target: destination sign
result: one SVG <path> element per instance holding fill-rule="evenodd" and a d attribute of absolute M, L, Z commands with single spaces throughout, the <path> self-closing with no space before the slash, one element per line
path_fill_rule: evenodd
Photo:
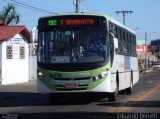
<path fill-rule="evenodd" d="M 56 25 L 65 26 L 63 25 L 67 26 L 66 25 L 72 26 L 70 25 L 92 25 L 97 24 L 97 21 L 93 19 L 63 19 L 59 20 L 51 19 L 52 20 L 48 20 L 48 26 L 58 26 Z"/>
<path fill-rule="evenodd" d="M 106 25 L 106 21 L 104 17 L 92 16 L 58 16 L 54 17 L 42 18 L 39 20 L 39 28 L 48 28 L 46 27 L 50 28 L 65 27 L 80 26 L 97 26 L 104 25 L 104 26 Z"/>

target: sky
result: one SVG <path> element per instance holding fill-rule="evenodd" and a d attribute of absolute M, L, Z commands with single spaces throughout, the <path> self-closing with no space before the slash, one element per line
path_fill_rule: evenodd
<path fill-rule="evenodd" d="M 87 13 L 91 13 L 106 14 L 112 17 L 118 21 L 122 23 L 123 19 L 122 14 L 116 14 L 116 11 L 123 11 L 123 10 L 127 11 L 131 11 L 135 12 L 131 14 L 127 14 L 125 18 L 126 24 L 129 27 L 135 31 L 136 31 L 138 41 L 139 40 L 144 40 L 145 38 L 145 31 L 147 34 L 147 42 L 150 42 L 151 40 L 160 39 L 160 12 L 159 14 L 160 8 L 160 0 L 80 0 L 80 7 L 79 11 L 82 12 Z M 24 25 L 30 30 L 37 25 L 39 17 L 43 16 L 54 15 L 56 15 L 53 13 L 61 14 L 66 13 L 74 13 L 75 11 L 74 0 L 0 0 L 0 12 L 3 8 L 3 6 L 5 6 L 9 3 L 15 4 L 17 12 L 18 13 L 20 14 L 20 21 L 19 25 Z M 39 10 L 28 7 L 26 5 L 30 6 L 35 7 L 43 10 Z"/>

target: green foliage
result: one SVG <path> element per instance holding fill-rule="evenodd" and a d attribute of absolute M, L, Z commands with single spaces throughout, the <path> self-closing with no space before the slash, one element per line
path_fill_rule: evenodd
<path fill-rule="evenodd" d="M 11 4 L 7 4 L 9 5 L 3 7 L 3 8 L 0 12 L 0 19 L 3 20 L 4 24 L 7 25 L 14 25 L 19 23 L 20 19 L 20 15 L 18 14 L 17 13 L 15 9 L 15 6 Z"/>

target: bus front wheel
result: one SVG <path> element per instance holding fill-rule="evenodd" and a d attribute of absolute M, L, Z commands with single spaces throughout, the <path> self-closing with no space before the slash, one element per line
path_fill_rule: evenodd
<path fill-rule="evenodd" d="M 116 86 L 115 92 L 111 93 L 109 93 L 108 97 L 109 101 L 114 101 L 114 102 L 118 100 L 118 96 L 119 88 L 118 89 L 119 85 L 117 81 Z"/>

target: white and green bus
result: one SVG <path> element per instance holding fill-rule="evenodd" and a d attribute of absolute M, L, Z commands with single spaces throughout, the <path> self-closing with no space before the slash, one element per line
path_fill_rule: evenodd
<path fill-rule="evenodd" d="M 37 83 L 37 88 L 39 93 L 49 93 L 51 101 L 56 102 L 60 100 L 61 96 L 67 94 L 82 93 L 102 93 L 107 95 L 110 101 L 116 101 L 118 95 L 122 90 L 126 94 L 131 94 L 133 85 L 139 80 L 138 62 L 136 55 L 136 36 L 134 31 L 128 28 L 107 15 L 103 15 L 87 14 L 82 13 L 80 14 L 71 14 L 41 17 L 38 22 L 38 37 L 37 60 L 37 65 L 38 67 L 37 72 L 38 76 Z"/>

